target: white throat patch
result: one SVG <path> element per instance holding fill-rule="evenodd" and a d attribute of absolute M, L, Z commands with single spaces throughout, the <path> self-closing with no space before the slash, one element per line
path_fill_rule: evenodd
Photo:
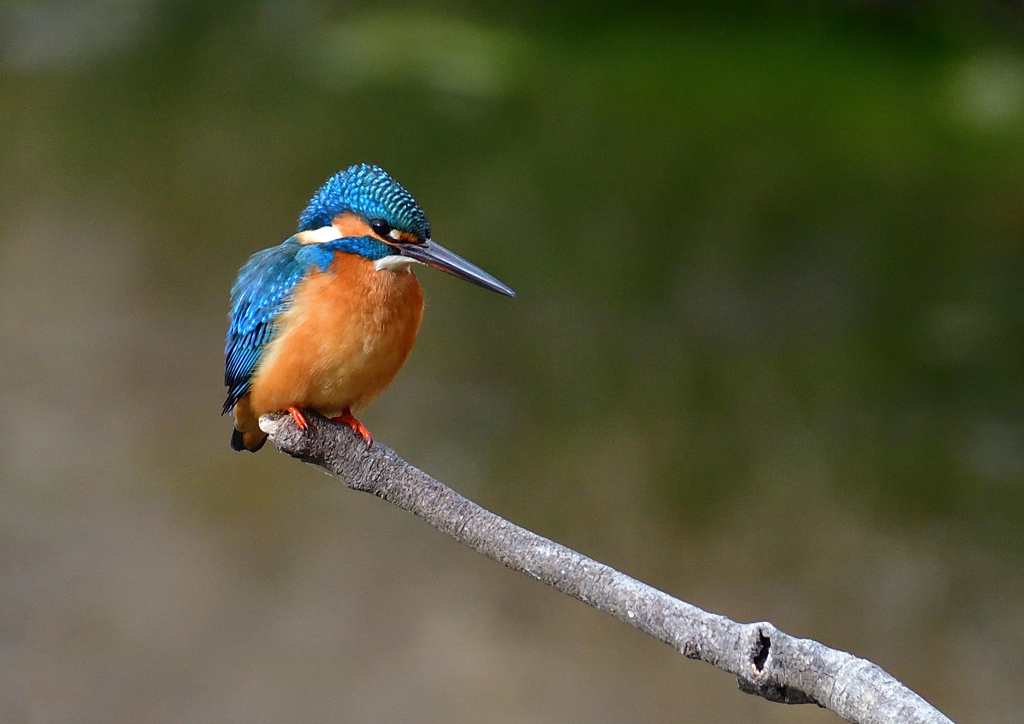
<path fill-rule="evenodd" d="M 409 271 L 412 265 L 419 262 L 409 257 L 398 255 L 390 255 L 374 261 L 374 266 L 377 271 L 389 270 L 395 272 L 404 272 Z"/>

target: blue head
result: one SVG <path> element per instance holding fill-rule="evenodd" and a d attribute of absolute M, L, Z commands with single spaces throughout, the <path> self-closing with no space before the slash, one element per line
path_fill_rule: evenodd
<path fill-rule="evenodd" d="M 299 219 L 299 231 L 308 231 L 331 225 L 335 218 L 348 214 L 358 215 L 369 224 L 378 220 L 383 221 L 393 230 L 397 230 L 410 240 L 421 241 L 430 238 L 430 228 L 425 214 L 408 191 L 377 165 L 361 164 L 352 166 L 328 179 L 313 196 Z"/>
<path fill-rule="evenodd" d="M 429 224 L 425 214 L 408 191 L 382 169 L 373 165 L 360 163 L 332 176 L 313 196 L 299 219 L 299 232 L 309 232 L 333 226 L 342 237 L 326 242 L 332 250 L 358 254 L 378 263 L 378 268 L 387 268 L 386 260 L 405 256 L 405 266 L 411 261 L 423 263 L 485 288 L 510 296 L 515 296 L 511 289 L 479 268 L 432 241 Z"/>

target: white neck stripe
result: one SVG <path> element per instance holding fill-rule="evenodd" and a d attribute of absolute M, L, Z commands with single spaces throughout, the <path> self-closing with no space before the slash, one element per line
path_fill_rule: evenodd
<path fill-rule="evenodd" d="M 316 229 L 299 232 L 295 236 L 299 242 L 305 244 L 324 243 L 336 240 L 343 237 L 340 233 L 334 226 L 326 226 Z"/>

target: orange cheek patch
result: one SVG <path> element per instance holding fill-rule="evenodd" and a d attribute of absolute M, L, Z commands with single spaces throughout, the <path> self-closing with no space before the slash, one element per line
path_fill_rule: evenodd
<path fill-rule="evenodd" d="M 372 236 L 379 239 L 372 231 L 370 227 L 364 220 L 354 213 L 345 213 L 337 217 L 332 221 L 332 225 L 339 233 L 344 238 L 355 238 L 367 236 Z"/>

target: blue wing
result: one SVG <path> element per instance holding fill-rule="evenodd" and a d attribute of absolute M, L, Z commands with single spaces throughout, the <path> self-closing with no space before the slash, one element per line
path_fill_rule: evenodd
<path fill-rule="evenodd" d="M 302 244 L 292 237 L 279 245 L 255 253 L 240 271 L 231 291 L 231 308 L 225 350 L 226 361 L 225 380 L 228 392 L 223 412 L 231 410 L 240 397 L 249 389 L 253 375 L 269 343 L 277 334 L 275 318 L 290 305 L 292 291 L 315 265 L 323 271 L 329 266 L 332 253 L 316 244 Z"/>

